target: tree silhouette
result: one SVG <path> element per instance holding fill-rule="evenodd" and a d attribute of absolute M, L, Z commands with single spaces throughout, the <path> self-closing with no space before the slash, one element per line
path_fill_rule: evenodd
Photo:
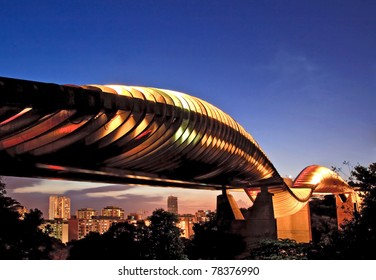
<path fill-rule="evenodd" d="M 342 225 L 342 229 L 338 233 L 334 233 L 331 239 L 331 243 L 322 248 L 321 254 L 322 258 L 339 259 L 376 259 L 376 251 L 373 249 L 376 248 L 376 167 L 376 163 L 373 163 L 366 167 L 359 165 L 354 167 L 354 169 L 351 173 L 352 181 L 349 182 L 350 185 L 358 189 L 363 200 L 359 214 L 355 211 L 353 219 Z"/>
<path fill-rule="evenodd" d="M 68 259 L 96 259 L 101 260 L 110 259 L 157 259 L 161 260 L 166 259 L 186 259 L 184 252 L 184 244 L 180 236 L 182 231 L 175 225 L 178 221 L 177 215 L 167 212 L 162 209 L 156 209 L 150 218 L 150 226 L 146 226 L 144 222 L 136 225 L 125 223 L 114 223 L 107 232 L 101 235 L 98 233 L 92 232 L 82 239 L 74 241 L 69 243 L 70 250 Z"/>
<path fill-rule="evenodd" d="M 10 197 L 6 196 L 5 186 L 0 177 L 0 220 L 2 224 L 0 228 L 0 259 L 49 259 L 53 257 L 52 252 L 59 246 L 60 242 L 43 233 L 39 226 L 43 223 L 42 212 L 37 209 L 31 209 L 29 213 L 26 213 L 22 219 L 16 208 L 20 206 L 19 202 Z"/>
<path fill-rule="evenodd" d="M 182 230 L 177 227 L 178 219 L 178 215 L 162 210 L 164 209 L 157 209 L 152 214 L 150 218 L 150 226 L 145 229 L 147 229 L 141 240 L 143 247 L 143 256 L 147 259 L 171 260 L 188 259 L 184 252 L 184 244 L 181 236 Z"/>
<path fill-rule="evenodd" d="M 330 242 L 330 235 L 334 232 L 338 231 L 337 217 L 336 208 L 336 204 L 334 195 L 326 195 L 322 198 L 312 198 L 309 204 L 311 217 L 312 240 L 313 244 L 317 244 L 321 243 L 325 244 Z"/>
<path fill-rule="evenodd" d="M 187 250 L 189 259 L 233 259 L 245 250 L 245 243 L 241 236 L 230 232 L 228 227 L 221 225 L 218 221 L 216 213 L 213 212 L 208 222 L 202 223 L 196 223 L 193 228 L 194 234 L 192 241 Z"/>
<path fill-rule="evenodd" d="M 304 260 L 308 259 L 309 254 L 311 247 L 311 245 L 307 243 L 298 243 L 294 240 L 288 239 L 280 239 L 278 240 L 263 240 L 259 242 L 258 246 L 252 249 L 248 258 L 248 259 L 269 260 Z"/>
<path fill-rule="evenodd" d="M 138 231 L 142 231 L 139 226 L 136 226 L 123 222 L 121 223 L 113 223 L 108 231 L 101 235 L 96 232 L 91 232 L 82 239 L 73 241 L 69 243 L 70 250 L 68 259 L 98 260 L 133 259 L 142 259 L 140 252 L 141 245 L 138 239 Z"/>

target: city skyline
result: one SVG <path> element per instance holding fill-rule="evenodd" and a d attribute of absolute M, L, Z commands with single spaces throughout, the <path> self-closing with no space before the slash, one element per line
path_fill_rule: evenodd
<path fill-rule="evenodd" d="M 158 208 L 164 208 L 167 212 L 167 206 L 166 201 L 168 197 L 175 193 L 192 195 L 196 193 L 199 198 L 203 197 L 203 201 L 194 197 L 185 198 L 179 196 L 179 212 L 183 213 L 192 214 L 199 210 L 210 210 L 212 211 L 216 209 L 216 197 L 221 191 L 191 190 L 157 187 L 145 187 L 143 186 L 129 187 L 118 185 L 105 185 L 98 183 L 69 182 L 69 184 L 61 180 L 57 181 L 53 180 L 42 180 L 45 193 L 38 193 L 30 198 L 29 188 L 33 188 L 33 184 L 29 187 L 31 179 L 4 176 L 3 180 L 7 185 L 6 189 L 8 195 L 18 200 L 21 204 L 29 209 L 37 208 L 42 211 L 45 219 L 48 219 L 48 208 L 49 204 L 48 200 L 51 195 L 68 196 L 71 200 L 71 214 L 75 213 L 79 208 L 92 208 L 96 211 L 111 205 L 123 208 L 127 213 L 138 212 L 142 212 L 151 215 L 152 211 Z M 251 206 L 251 202 L 247 200 L 246 194 L 239 192 L 236 193 L 232 192 L 238 200 L 239 207 L 247 207 Z M 125 195 L 118 199 L 113 199 L 111 195 L 101 197 L 100 193 L 113 191 L 118 194 L 125 193 Z M 152 195 L 154 196 L 148 197 L 141 194 L 147 190 L 147 195 Z M 17 192 L 17 190 L 23 190 L 27 188 L 25 193 L 21 192 Z M 40 179 L 35 179 L 39 187 Z M 50 193 L 51 189 L 55 191 L 55 194 Z M 131 196 L 131 199 L 126 198 L 127 194 Z M 74 191 L 74 187 L 82 189 Z M 70 189 L 66 193 L 64 189 Z M 211 201 L 204 201 L 208 199 Z"/>
<path fill-rule="evenodd" d="M 66 84 L 121 84 L 151 86 L 182 91 L 208 101 L 233 117 L 255 138 L 282 176 L 296 177 L 306 166 L 313 164 L 342 167 L 343 161 L 366 166 L 376 159 L 376 115 L 374 108 L 376 101 L 376 70 L 375 3 L 371 1 L 340 3 L 322 1 L 311 3 L 296 1 L 287 2 L 255 3 L 224 1 L 184 1 L 180 4 L 152 3 L 148 1 L 103 3 L 99 1 L 74 3 L 74 9 L 69 2 L 56 5 L 46 2 L 40 5 L 7 3 L 7 9 L 0 11 L 1 34 L 4 39 L 0 47 L 0 76 Z M 165 198 L 169 195 L 178 196 L 181 206 L 189 213 L 195 209 L 215 209 L 217 192 L 194 190 L 127 186 L 91 183 L 4 177 L 9 195 L 17 199 L 28 208 L 38 208 L 48 215 L 46 198 L 50 195 L 72 195 L 72 206 L 99 208 L 121 202 L 121 208 L 141 206 L 145 209 L 165 208 Z M 347 166 L 342 170 L 348 174 Z"/>
<path fill-rule="evenodd" d="M 82 208 L 78 209 L 72 214 L 70 210 L 70 198 L 65 196 L 49 196 L 49 217 L 42 222 L 41 229 L 49 233 L 49 235 L 60 240 L 65 244 L 71 241 L 82 239 L 91 232 L 96 232 L 100 234 L 107 232 L 114 223 L 124 223 L 135 224 L 144 222 L 147 226 L 150 222 L 148 220 L 149 216 L 144 213 L 126 213 L 121 207 L 115 206 L 106 206 L 99 211 L 92 208 Z M 177 215 L 179 221 L 176 225 L 182 230 L 181 235 L 188 239 L 194 234 L 193 227 L 194 223 L 203 223 L 210 219 L 211 210 L 198 210 L 193 214 L 177 214 L 177 197 L 169 196 L 167 200 L 167 212 L 173 213 Z M 26 208 L 19 210 L 21 214 L 28 212 Z"/>

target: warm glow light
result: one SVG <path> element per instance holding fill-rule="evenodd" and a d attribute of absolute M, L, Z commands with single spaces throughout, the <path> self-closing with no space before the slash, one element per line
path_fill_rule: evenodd
<path fill-rule="evenodd" d="M 72 90 L 68 108 L 73 108 L 85 99 L 82 90 L 91 89 L 87 108 L 79 106 L 75 109 L 50 111 L 43 115 L 43 110 L 34 111 L 31 104 L 28 108 L 12 103 L 18 113 L 8 117 L 0 123 L 0 127 L 5 126 L 1 132 L 0 149 L 16 161 L 22 161 L 55 163 L 36 166 L 56 174 L 73 174 L 82 179 L 89 175 L 99 178 L 122 180 L 132 179 L 164 185 L 181 186 L 195 188 L 218 188 L 219 183 L 228 184 L 230 188 L 246 188 L 248 196 L 253 200 L 262 186 L 268 186 L 273 196 L 274 209 L 276 217 L 292 214 L 302 209 L 312 195 L 320 193 L 352 193 L 346 182 L 331 170 L 320 166 L 310 166 L 303 170 L 291 186 L 287 186 L 259 145 L 249 133 L 231 117 L 219 109 L 205 101 L 181 92 L 154 88 L 113 85 L 92 85 L 82 87 L 77 94 Z M 81 152 L 91 160 L 87 163 L 79 157 Z M 15 129 L 9 133 L 7 129 L 13 125 Z M 203 169 L 193 167 L 195 163 Z"/>
<path fill-rule="evenodd" d="M 320 182 L 322 178 L 322 174 L 315 174 L 311 180 L 310 182 L 312 185 L 316 185 Z"/>
<path fill-rule="evenodd" d="M 0 126 L 4 125 L 18 118 L 31 110 L 33 109 L 31 108 L 26 108 L 24 109 L 20 112 L 13 116 L 1 122 L 0 121 Z"/>

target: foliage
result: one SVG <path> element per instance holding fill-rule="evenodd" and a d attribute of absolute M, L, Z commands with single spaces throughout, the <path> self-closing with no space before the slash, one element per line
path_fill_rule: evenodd
<path fill-rule="evenodd" d="M 376 259 L 376 252 L 372 249 L 376 247 L 376 167 L 376 163 L 373 163 L 367 167 L 357 165 L 351 173 L 352 180 L 348 183 L 359 190 L 363 199 L 360 212 L 354 214 L 354 219 L 344 224 L 341 231 L 334 233 L 331 237 L 331 242 L 321 248 L 321 258 L 326 259 Z"/>
<path fill-rule="evenodd" d="M 184 253 L 184 244 L 180 236 L 181 236 L 182 230 L 177 227 L 178 219 L 178 215 L 162 210 L 164 209 L 156 209 L 150 218 L 150 224 L 145 235 L 143 235 L 141 241 L 143 241 L 143 254 L 146 259 L 157 259 L 170 260 L 187 259 L 187 257 Z"/>
<path fill-rule="evenodd" d="M 233 259 L 244 251 L 245 247 L 245 243 L 240 235 L 231 233 L 226 226 L 219 225 L 217 217 L 215 213 L 213 213 L 209 221 L 201 224 L 198 223 L 194 225 L 193 229 L 195 234 L 194 235 L 191 243 L 188 248 L 188 255 L 189 259 Z"/>
<path fill-rule="evenodd" d="M 110 260 L 121 259 L 125 260 L 142 259 L 142 255 L 140 254 L 141 246 L 140 240 L 138 239 L 139 233 L 143 231 L 144 224 L 136 225 L 129 224 L 125 222 L 113 223 L 108 231 L 103 234 L 102 235 L 96 232 L 91 232 L 83 238 L 79 240 L 74 240 L 67 245 L 70 247 L 68 259 L 87 260 Z"/>
<path fill-rule="evenodd" d="M 335 197 L 332 195 L 327 195 L 322 198 L 316 198 L 311 200 L 309 204 L 310 208 L 311 218 L 312 240 L 313 244 L 325 243 L 325 244 L 329 242 L 330 236 L 332 233 L 338 231 L 337 218 Z"/>
<path fill-rule="evenodd" d="M 82 239 L 70 242 L 69 245 L 70 248 L 69 259 L 85 259 L 90 260 L 95 259 L 99 260 L 114 259 L 186 259 L 184 252 L 184 243 L 180 237 L 181 231 L 176 225 L 178 220 L 177 216 L 162 209 L 156 209 L 150 218 L 151 225 L 147 227 L 143 222 L 136 225 L 125 223 L 114 223 L 107 232 L 101 235 L 97 233 L 92 232 Z"/>
<path fill-rule="evenodd" d="M 359 191 L 363 200 L 359 213 L 355 212 L 352 220 L 343 224 L 339 231 L 337 227 L 335 204 L 332 196 L 327 196 L 320 200 L 315 200 L 311 201 L 313 243 L 307 244 L 297 243 L 292 240 L 264 240 L 260 242 L 258 246 L 251 251 L 250 259 L 376 259 L 376 253 L 373 249 L 376 245 L 376 162 L 366 167 L 358 165 L 351 172 L 350 180 L 349 184 Z"/>
<path fill-rule="evenodd" d="M 273 240 L 265 239 L 260 241 L 256 247 L 251 250 L 250 254 L 249 259 L 268 260 L 304 260 L 308 259 L 309 252 L 311 248 L 311 244 L 302 243 L 298 243 L 294 240 L 289 239 L 285 239 Z"/>
<path fill-rule="evenodd" d="M 118 224 L 113 224 L 108 232 L 101 235 L 97 232 L 91 232 L 82 239 L 69 243 L 70 249 L 68 259 L 100 260 L 109 259 L 107 260 L 116 259 L 138 259 L 135 253 L 134 248 L 135 243 L 133 239 L 135 227 L 126 223 L 120 223 Z"/>
<path fill-rule="evenodd" d="M 38 227 L 43 223 L 42 214 L 38 209 L 31 209 L 22 219 L 16 208 L 21 206 L 17 201 L 6 195 L 5 185 L 0 179 L 0 220 L 3 226 L 0 227 L 0 259 L 50 259 L 54 250 L 59 246 L 59 242 L 55 239 L 51 238 L 46 234 Z"/>

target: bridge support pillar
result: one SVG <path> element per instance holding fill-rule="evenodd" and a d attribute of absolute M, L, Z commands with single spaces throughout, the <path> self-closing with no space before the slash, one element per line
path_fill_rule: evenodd
<path fill-rule="evenodd" d="M 222 194 L 218 196 L 217 197 L 217 212 L 218 222 L 222 225 L 230 225 L 232 221 L 237 220 L 244 220 L 244 218 L 232 195 L 229 192 L 229 191 L 224 188 L 222 190 Z"/>
<path fill-rule="evenodd" d="M 255 200 L 254 204 L 245 216 L 245 233 L 244 233 L 247 244 L 250 247 L 254 246 L 259 241 L 263 239 L 277 239 L 277 229 L 276 220 L 274 216 L 273 202 L 272 198 L 273 194 L 269 193 L 267 187 L 262 187 Z"/>
<path fill-rule="evenodd" d="M 277 218 L 277 228 L 278 238 L 285 239 L 287 238 L 295 240 L 298 242 L 302 242 L 307 243 L 312 241 L 311 221 L 309 203 L 307 203 L 300 211 L 292 215 L 287 216 L 283 217 Z"/>
<path fill-rule="evenodd" d="M 246 246 L 245 252 L 237 257 L 240 259 L 248 255 L 251 248 L 256 246 L 259 241 L 263 239 L 277 239 L 277 227 L 276 220 L 274 216 L 273 202 L 272 198 L 273 194 L 269 193 L 267 187 L 262 187 L 260 192 L 258 193 L 253 205 L 247 212 L 243 218 L 239 208 L 233 206 L 236 204 L 232 196 L 225 190 L 222 195 L 217 197 L 217 206 L 218 222 L 222 225 L 229 225 L 229 231 L 235 234 L 241 235 L 244 239 Z M 237 208 L 237 212 L 233 210 Z"/>

